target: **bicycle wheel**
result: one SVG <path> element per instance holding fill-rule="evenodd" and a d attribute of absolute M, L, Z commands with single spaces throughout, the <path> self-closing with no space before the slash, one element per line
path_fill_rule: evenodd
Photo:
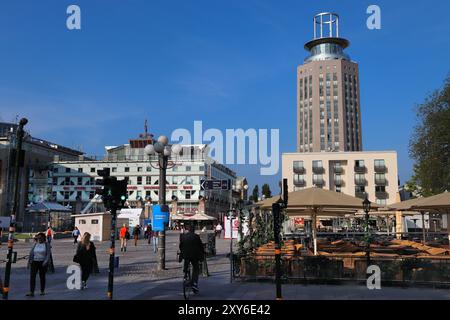
<path fill-rule="evenodd" d="M 183 284 L 183 293 L 185 300 L 189 300 L 190 294 L 192 289 L 191 282 L 191 278 L 190 267 L 188 267 L 184 275 Z"/>

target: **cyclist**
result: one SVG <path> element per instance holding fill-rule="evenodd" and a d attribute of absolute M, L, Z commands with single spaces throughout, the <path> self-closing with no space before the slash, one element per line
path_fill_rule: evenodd
<path fill-rule="evenodd" d="M 203 245 L 199 235 L 196 234 L 194 225 L 189 225 L 186 232 L 180 235 L 180 242 L 179 246 L 180 254 L 180 263 L 182 258 L 184 260 L 184 264 L 183 271 L 186 272 L 190 262 L 192 265 L 192 289 L 194 293 L 198 293 L 199 262 L 203 261 L 204 257 L 203 249 Z"/>

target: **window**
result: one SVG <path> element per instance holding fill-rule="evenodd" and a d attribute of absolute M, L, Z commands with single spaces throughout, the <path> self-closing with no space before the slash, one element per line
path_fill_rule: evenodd
<path fill-rule="evenodd" d="M 90 191 L 89 194 L 89 199 L 93 199 L 95 195 L 95 192 L 94 191 Z"/>
<path fill-rule="evenodd" d="M 98 224 L 99 222 L 99 220 L 97 219 L 92 219 L 91 222 L 91 224 Z"/>
<path fill-rule="evenodd" d="M 373 161 L 375 162 L 374 163 L 375 167 L 384 167 L 385 165 L 385 160 L 383 159 L 377 159 Z"/>
<path fill-rule="evenodd" d="M 186 167 L 185 171 L 191 171 L 191 166 L 186 166 L 185 169 Z"/>
<path fill-rule="evenodd" d="M 124 170 L 124 172 L 130 172 L 130 168 L 129 167 L 125 167 Z"/>
<path fill-rule="evenodd" d="M 191 199 L 191 191 L 190 190 L 186 190 L 185 195 L 185 199 Z"/>
<path fill-rule="evenodd" d="M 304 165 L 303 161 L 295 161 L 294 160 L 293 165 L 294 170 L 296 168 L 300 168 L 301 170 L 304 166 Z"/>
<path fill-rule="evenodd" d="M 86 224 L 86 220 L 82 219 L 80 219 L 79 222 L 81 224 Z"/>
<path fill-rule="evenodd" d="M 173 182 L 173 184 L 177 184 L 178 182 L 178 176 L 173 176 L 173 180 L 172 178 Z"/>
<path fill-rule="evenodd" d="M 199 166 L 199 171 L 205 171 L 205 166 Z"/>
<path fill-rule="evenodd" d="M 355 163 L 355 167 L 359 168 L 363 168 L 364 166 L 364 160 L 356 160 Z"/>
<path fill-rule="evenodd" d="M 385 186 L 375 186 L 375 191 L 378 192 L 386 192 Z"/>
<path fill-rule="evenodd" d="M 70 168 L 66 168 L 65 171 L 66 173 L 70 173 L 71 171 L 71 169 Z"/>
<path fill-rule="evenodd" d="M 137 171 L 140 172 L 144 171 L 143 170 L 143 167 L 137 167 Z"/>
<path fill-rule="evenodd" d="M 55 176 L 53 179 L 53 185 L 57 185 L 57 179 Z"/>
<path fill-rule="evenodd" d="M 136 199 L 138 199 L 142 198 L 142 191 L 137 191 L 136 195 Z"/>
<path fill-rule="evenodd" d="M 117 167 L 113 167 L 112 170 L 112 172 L 117 172 Z"/>
<path fill-rule="evenodd" d="M 146 176 L 146 184 L 149 185 L 151 184 L 151 176 Z"/>
<path fill-rule="evenodd" d="M 83 173 L 83 168 L 78 168 L 78 172 L 81 173 Z"/>
<path fill-rule="evenodd" d="M 81 200 L 82 196 L 82 192 L 81 191 L 77 191 L 77 194 L 76 198 Z"/>
<path fill-rule="evenodd" d="M 152 170 L 151 166 L 147 166 L 146 169 L 147 172 L 151 172 Z"/>
<path fill-rule="evenodd" d="M 78 177 L 77 180 L 77 185 L 82 185 L 82 177 Z"/>
<path fill-rule="evenodd" d="M 70 185 L 70 177 L 65 177 L 65 179 L 63 185 Z"/>
<path fill-rule="evenodd" d="M 58 168 L 56 167 L 53 168 L 53 173 L 58 173 Z"/>
<path fill-rule="evenodd" d="M 142 176 L 138 176 L 137 179 L 137 185 L 142 185 Z"/>
<path fill-rule="evenodd" d="M 385 199 L 376 199 L 376 204 L 380 206 L 386 206 L 387 202 L 387 200 Z"/>
<path fill-rule="evenodd" d="M 146 190 L 148 191 L 145 192 L 146 198 L 151 198 L 151 191 Z"/>
<path fill-rule="evenodd" d="M 314 160 L 313 163 L 313 168 L 322 168 L 322 160 Z"/>
<path fill-rule="evenodd" d="M 91 169 L 90 167 L 90 172 L 93 173 L 95 173 L 95 169 L 93 166 Z"/>
<path fill-rule="evenodd" d="M 365 191 L 365 187 L 363 186 L 355 186 L 355 193 L 364 193 Z"/>

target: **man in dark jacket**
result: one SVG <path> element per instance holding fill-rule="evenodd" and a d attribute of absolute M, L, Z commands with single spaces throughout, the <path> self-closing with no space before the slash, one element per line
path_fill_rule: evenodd
<path fill-rule="evenodd" d="M 190 225 L 187 232 L 180 235 L 180 243 L 179 247 L 180 253 L 180 258 L 184 259 L 184 271 L 188 269 L 189 263 L 191 263 L 193 268 L 192 277 L 192 288 L 194 292 L 198 292 L 199 263 L 199 262 L 204 260 L 204 251 L 202 242 L 199 236 L 195 233 L 195 229 L 193 225 Z"/>

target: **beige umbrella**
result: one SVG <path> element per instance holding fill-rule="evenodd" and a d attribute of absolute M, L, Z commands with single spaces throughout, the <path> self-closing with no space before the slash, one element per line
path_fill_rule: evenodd
<path fill-rule="evenodd" d="M 423 244 L 426 240 L 425 229 L 425 212 L 432 210 L 436 210 L 445 208 L 446 203 L 448 208 L 450 208 L 450 193 L 444 191 L 444 193 L 429 197 L 409 199 L 409 200 L 399 202 L 389 205 L 388 209 L 395 211 L 403 211 L 404 213 L 401 215 L 406 215 L 405 212 L 408 212 L 412 213 L 415 211 L 421 214 L 422 218 L 422 230 Z"/>
<path fill-rule="evenodd" d="M 439 211 L 445 211 L 447 215 L 447 225 L 448 237 L 450 241 L 450 211 L 449 213 L 450 207 L 450 192 L 446 191 L 445 192 L 432 196 L 421 199 L 411 207 L 415 210 L 421 211 L 425 210 L 428 211 L 432 210 Z"/>
<path fill-rule="evenodd" d="M 337 215 L 344 215 L 355 211 L 355 209 L 363 209 L 363 199 L 358 198 L 341 193 L 320 188 L 312 187 L 288 193 L 288 202 L 287 211 L 289 215 L 296 215 L 306 209 L 311 212 L 314 249 L 314 254 L 317 255 L 317 249 L 316 224 L 318 215 L 329 215 L 333 213 Z M 262 209 L 270 209 L 273 203 L 279 200 L 279 196 L 277 197 L 273 197 L 257 203 Z M 375 204 L 373 204 L 373 210 L 379 207 Z"/>
<path fill-rule="evenodd" d="M 197 213 L 193 215 L 188 217 L 186 220 L 206 221 L 218 220 L 217 219 L 217 218 L 201 213 Z"/>

